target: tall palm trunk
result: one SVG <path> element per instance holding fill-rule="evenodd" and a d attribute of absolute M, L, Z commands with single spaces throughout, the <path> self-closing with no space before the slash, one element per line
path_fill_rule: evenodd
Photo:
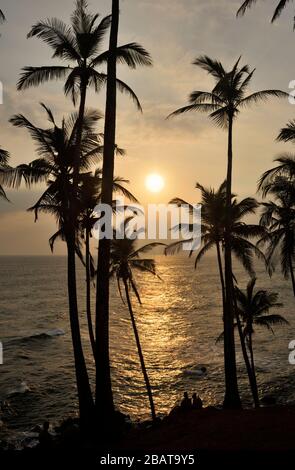
<path fill-rule="evenodd" d="M 95 360 L 95 339 L 92 320 L 91 309 L 91 284 L 90 261 L 90 231 L 87 222 L 86 230 L 85 239 L 86 237 L 85 243 L 86 247 L 85 252 L 86 250 L 86 267 L 85 265 L 86 271 L 86 310 L 88 329 L 90 341 L 94 358 Z"/>
<path fill-rule="evenodd" d="M 253 378 L 255 385 L 257 395 L 258 397 L 258 390 L 256 376 L 255 365 L 253 347 L 252 334 L 251 329 L 248 338 L 248 344 L 250 355 L 251 364 L 251 368 L 253 373 Z M 251 328 L 252 330 L 252 327 Z"/>
<path fill-rule="evenodd" d="M 259 407 L 259 402 L 257 388 L 255 384 L 247 351 L 244 337 L 240 320 L 237 311 L 236 300 L 234 296 L 235 313 L 241 345 L 244 360 L 246 367 L 250 385 L 251 390 L 255 407 Z M 223 271 L 221 253 L 220 246 L 218 242 L 216 242 L 217 256 L 219 270 L 220 278 L 222 292 L 223 312 L 223 316 L 225 311 L 225 285 Z"/>
<path fill-rule="evenodd" d="M 142 371 L 144 378 L 148 395 L 150 406 L 152 419 L 155 423 L 156 419 L 156 415 L 155 408 L 153 400 L 152 392 L 150 383 L 145 364 L 143 355 L 139 336 L 135 320 L 131 302 L 129 292 L 128 284 L 126 280 L 124 280 L 125 296 L 126 294 L 127 303 L 131 319 L 133 329 L 137 347 L 139 357 Z"/>
<path fill-rule="evenodd" d="M 293 289 L 293 293 L 295 297 L 295 279 L 293 267 L 292 256 L 293 255 L 289 254 L 289 266 L 291 277 L 292 285 Z"/>
<path fill-rule="evenodd" d="M 96 310 L 96 404 L 98 416 L 107 423 L 114 413 L 114 407 L 111 381 L 109 351 L 109 276 L 111 240 L 105 239 L 101 239 L 99 243 L 98 256 L 97 279 Z M 119 0 L 112 0 L 112 20 L 110 36 L 109 54 L 107 68 L 107 90 L 105 116 L 104 145 L 102 180 L 101 203 L 112 206 L 112 195 L 114 171 L 115 138 L 116 132 L 116 103 L 117 99 L 116 92 L 116 52 L 118 39 L 119 17 Z"/>
<path fill-rule="evenodd" d="M 225 387 L 224 408 L 241 408 L 241 403 L 238 388 L 237 377 L 235 347 L 234 330 L 234 309 L 233 298 L 234 294 L 232 272 L 231 239 L 231 210 L 232 188 L 232 165 L 233 157 L 232 144 L 233 122 L 233 113 L 229 111 L 228 122 L 228 164 L 227 175 L 226 208 L 225 235 L 225 288 L 226 292 L 224 322 L 224 357 L 225 379 Z"/>
<path fill-rule="evenodd" d="M 222 292 L 222 296 L 223 314 L 223 318 L 224 320 L 225 308 L 225 284 L 224 279 L 222 262 L 220 246 L 219 242 L 216 242 L 217 258 L 219 271 L 221 286 Z"/>
<path fill-rule="evenodd" d="M 73 194 L 70 198 L 69 214 L 65 215 L 68 219 L 67 226 L 68 273 L 68 290 L 71 330 L 74 353 L 79 406 L 79 411 L 81 428 L 87 430 L 93 423 L 93 418 L 94 404 L 84 355 L 82 346 L 79 319 L 77 296 L 75 252 L 75 237 L 77 217 L 78 191 L 78 187 L 80 166 L 81 144 L 86 97 L 87 85 L 85 81 L 85 86 L 81 86 L 80 90 L 81 94 L 80 99 L 79 114 L 77 122 L 76 145 L 76 149 L 74 157 L 73 176 Z"/>
<path fill-rule="evenodd" d="M 74 355 L 76 378 L 79 406 L 80 426 L 83 431 L 88 430 L 92 423 L 93 417 L 94 405 L 85 361 L 83 351 L 80 330 L 78 311 L 76 280 L 75 251 L 75 238 L 72 232 L 67 234 L 67 264 L 68 286 L 69 309 L 70 317 L 70 323 Z"/>

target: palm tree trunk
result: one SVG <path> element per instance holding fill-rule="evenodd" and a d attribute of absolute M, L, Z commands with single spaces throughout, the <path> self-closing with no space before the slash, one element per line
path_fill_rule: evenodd
<path fill-rule="evenodd" d="M 81 83 L 80 90 L 80 101 L 79 108 L 78 117 L 76 125 L 77 126 L 76 135 L 76 150 L 74 158 L 74 173 L 73 177 L 74 185 L 74 190 L 77 189 L 78 182 L 79 178 L 80 165 L 81 149 L 81 144 L 83 128 L 84 114 L 85 114 L 86 98 L 88 81 L 85 76 Z"/>
<path fill-rule="evenodd" d="M 232 268 L 231 243 L 231 216 L 232 182 L 232 165 L 233 157 L 232 144 L 233 122 L 233 115 L 230 111 L 228 119 L 228 158 L 227 181 L 226 204 L 225 243 L 225 287 L 226 293 L 224 323 L 224 357 L 225 379 L 225 387 L 224 408 L 241 408 L 241 403 L 238 389 L 237 378 L 235 347 L 234 330 L 234 310 L 233 299 L 234 291 L 233 287 Z"/>
<path fill-rule="evenodd" d="M 222 293 L 223 314 L 223 318 L 224 318 L 225 310 L 225 286 L 223 270 L 221 254 L 220 246 L 219 242 L 216 242 L 217 257 L 219 272 L 221 285 Z"/>
<path fill-rule="evenodd" d="M 289 254 L 289 266 L 291 277 L 292 285 L 293 289 L 293 293 L 295 297 L 295 279 L 293 267 L 292 258 L 291 254 Z"/>
<path fill-rule="evenodd" d="M 76 278 L 75 253 L 75 239 L 70 232 L 67 237 L 67 262 L 68 284 L 69 311 L 70 315 L 70 323 L 74 356 L 74 357 L 79 407 L 80 425 L 83 431 L 88 430 L 92 425 L 94 406 L 85 360 L 83 352 L 80 330 L 77 299 Z"/>
<path fill-rule="evenodd" d="M 256 389 L 257 397 L 258 395 L 258 390 L 256 376 L 255 365 L 253 347 L 252 334 L 250 331 L 249 335 L 249 339 L 248 343 L 250 355 L 251 365 L 251 367 L 253 375 L 254 385 Z"/>
<path fill-rule="evenodd" d="M 109 351 L 109 276 L 111 240 L 105 239 L 101 239 L 99 243 L 98 256 L 97 279 L 96 308 L 96 401 L 97 413 L 100 419 L 108 423 L 114 414 L 114 407 L 111 381 Z M 107 89 L 105 119 L 103 164 L 102 175 L 102 180 L 101 203 L 112 207 L 112 197 L 114 170 L 115 138 L 116 134 L 116 103 L 117 99 L 116 92 L 116 52 L 118 39 L 119 19 L 119 0 L 112 0 L 112 20 L 110 36 L 109 54 L 107 68 Z"/>
<path fill-rule="evenodd" d="M 246 368 L 250 386 L 251 391 L 255 408 L 259 408 L 260 404 L 259 403 L 259 399 L 257 385 L 256 381 L 255 374 L 251 366 L 247 351 L 245 340 L 241 323 L 237 307 L 236 297 L 234 297 L 235 312 L 235 316 L 237 323 L 240 340 L 242 352 Z"/>
<path fill-rule="evenodd" d="M 146 368 L 142 351 L 141 345 L 137 328 L 134 316 L 131 302 L 129 292 L 128 285 L 126 280 L 124 280 L 124 284 L 126 297 L 129 311 L 136 342 L 138 353 L 143 374 L 144 378 L 149 399 L 150 406 L 152 419 L 155 423 L 156 419 L 156 415 L 155 408 L 153 400 L 152 392 L 150 383 Z"/>
<path fill-rule="evenodd" d="M 95 339 L 92 320 L 91 311 L 91 284 L 90 261 L 90 234 L 89 229 L 90 228 L 86 227 L 86 238 L 85 242 L 86 246 L 86 311 L 88 327 L 90 341 L 94 358 L 95 360 Z"/>

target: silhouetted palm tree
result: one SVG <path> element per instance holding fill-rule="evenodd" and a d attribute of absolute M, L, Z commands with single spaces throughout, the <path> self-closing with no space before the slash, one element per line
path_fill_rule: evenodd
<path fill-rule="evenodd" d="M 288 321 L 280 315 L 276 314 L 269 314 L 269 311 L 274 308 L 278 308 L 282 306 L 282 304 L 278 302 L 278 294 L 276 293 L 263 290 L 254 291 L 256 280 L 257 279 L 253 278 L 248 283 L 246 292 L 244 292 L 237 287 L 235 288 L 235 292 L 237 303 L 238 314 L 242 320 L 243 326 L 243 334 L 246 339 L 246 343 L 250 354 L 251 367 L 255 381 L 256 395 L 258 396 L 257 384 L 255 366 L 253 347 L 253 341 L 254 327 L 257 326 L 265 327 L 273 333 L 273 326 L 276 325 L 288 324 Z"/>
<path fill-rule="evenodd" d="M 278 19 L 282 12 L 290 1 L 293 1 L 291 0 L 280 0 L 277 4 L 272 17 L 271 22 L 273 22 L 277 19 Z M 257 1 L 258 0 L 245 0 L 239 9 L 237 13 L 237 16 L 241 16 L 245 14 L 246 10 L 254 5 Z"/>
<path fill-rule="evenodd" d="M 240 67 L 240 57 L 230 71 L 226 71 L 221 63 L 205 55 L 195 59 L 194 64 L 205 70 L 215 81 L 215 85 L 212 91 L 208 92 L 200 91 L 191 92 L 188 105 L 177 110 L 170 116 L 174 116 L 193 111 L 199 111 L 207 113 L 214 123 L 228 131 L 228 152 L 226 206 L 227 210 L 226 219 L 225 242 L 225 277 L 226 299 L 224 351 L 225 357 L 225 381 L 226 387 L 224 403 L 224 407 L 240 407 L 240 401 L 237 383 L 233 322 L 234 316 L 232 267 L 230 237 L 230 211 L 232 192 L 233 136 L 233 123 L 242 108 L 265 100 L 271 97 L 283 97 L 288 95 L 280 90 L 264 90 L 245 96 L 255 70 L 251 71 L 248 65 Z"/>
<path fill-rule="evenodd" d="M 8 163 L 10 155 L 8 154 L 10 153 L 1 148 L 0 149 L 0 181 L 3 174 L 9 167 Z M 0 185 L 0 198 L 5 199 L 7 202 L 8 200 L 4 188 Z"/>
<path fill-rule="evenodd" d="M 101 174 L 101 169 L 97 169 L 94 174 L 92 173 L 87 173 L 80 176 L 81 182 L 82 183 L 80 195 L 82 208 L 79 217 L 79 224 L 81 233 L 81 237 L 85 242 L 85 263 L 83 258 L 82 260 L 86 271 L 86 309 L 88 328 L 90 340 L 94 357 L 95 359 L 95 336 L 93 326 L 91 310 L 91 279 L 94 279 L 96 272 L 93 259 L 90 248 L 90 240 L 92 236 L 92 231 L 98 220 L 98 215 L 95 211 L 95 208 L 99 203 L 101 199 L 101 185 L 102 181 Z M 129 200 L 138 204 L 138 202 L 131 192 L 126 189 L 124 185 L 129 183 L 129 181 L 120 177 L 115 177 L 113 184 L 113 191 L 122 195 Z M 122 149 L 118 149 L 120 154 L 124 153 Z"/>
<path fill-rule="evenodd" d="M 201 230 L 202 242 L 202 246 L 197 255 L 195 261 L 195 268 L 197 266 L 205 254 L 213 248 L 216 248 L 223 300 L 225 299 L 225 287 L 222 258 L 221 254 L 225 244 L 226 181 L 216 191 L 211 188 L 206 188 L 197 182 L 196 186 L 201 192 L 202 198 L 200 203 L 202 208 L 202 225 Z M 253 256 L 256 255 L 263 260 L 263 253 L 249 240 L 252 238 L 258 238 L 265 234 L 265 230 L 260 226 L 256 224 L 248 224 L 243 222 L 243 218 L 255 213 L 259 205 L 254 198 L 246 198 L 239 202 L 234 195 L 232 195 L 231 216 L 231 242 L 233 253 L 250 275 L 254 275 Z M 189 240 L 173 242 L 164 250 L 168 254 L 172 254 L 182 248 L 183 243 L 185 243 Z M 185 205 L 190 208 L 193 206 L 179 198 L 175 198 L 170 203 L 179 205 Z M 182 225 L 182 229 L 189 228 Z M 191 251 L 190 255 L 194 254 Z"/>
<path fill-rule="evenodd" d="M 295 252 L 295 192 L 294 183 L 284 176 L 276 176 L 273 181 L 265 180 L 265 184 L 261 186 L 264 196 L 268 194 L 274 196 L 274 201 L 262 203 L 263 210 L 260 223 L 263 227 L 267 228 L 267 233 L 260 239 L 259 244 L 267 246 L 266 256 L 270 269 L 273 270 L 273 260 L 278 251 L 281 264 L 282 272 L 287 279 L 290 274 L 292 283 L 294 297 L 295 295 L 295 276 L 294 272 Z"/>
<path fill-rule="evenodd" d="M 224 248 L 225 239 L 226 197 L 226 182 L 224 182 L 216 192 L 212 188 L 208 189 L 199 184 L 195 186 L 201 191 L 202 197 L 201 203 L 202 209 L 202 247 L 196 257 L 195 264 L 196 267 L 200 261 L 207 252 L 214 247 L 216 248 L 219 273 L 222 293 L 223 315 L 225 311 L 225 284 L 221 252 Z M 250 275 L 254 275 L 253 260 L 253 256 L 256 255 L 260 258 L 264 258 L 263 253 L 248 239 L 260 237 L 266 232 L 261 226 L 253 224 L 246 224 L 241 220 L 246 216 L 250 214 L 254 214 L 258 206 L 257 200 L 251 198 L 247 198 L 239 202 L 232 195 L 231 222 L 231 244 L 233 252 L 236 257 L 243 265 L 246 270 Z M 242 350 L 245 363 L 255 404 L 258 405 L 258 400 L 255 394 L 255 388 L 253 385 L 253 378 L 244 340 L 238 318 L 237 319 L 238 329 L 240 337 Z M 166 249 L 166 253 L 171 253 L 180 248 L 183 242 L 175 242 Z M 180 199 L 175 199 L 170 202 L 175 203 L 179 205 L 188 203 Z"/>
<path fill-rule="evenodd" d="M 127 237 L 126 233 L 128 229 L 128 224 L 132 218 L 127 218 L 121 227 L 121 232 L 125 233 L 125 237 L 121 239 L 116 239 L 116 234 L 114 231 L 114 237 L 111 244 L 111 255 L 110 274 L 116 278 L 120 295 L 124 303 L 121 286 L 123 284 L 133 330 L 136 342 L 138 353 L 150 404 L 151 413 L 153 421 L 157 419 L 153 400 L 152 391 L 145 363 L 135 319 L 131 299 L 131 292 L 134 293 L 139 303 L 141 304 L 140 294 L 134 278 L 133 272 L 138 271 L 141 273 L 149 273 L 155 276 L 157 275 L 156 270 L 155 261 L 151 259 L 144 259 L 139 257 L 153 248 L 163 244 L 159 243 L 151 243 L 137 249 L 135 248 L 136 241 Z"/>
<path fill-rule="evenodd" d="M 99 15 L 89 13 L 86 0 L 76 0 L 76 7 L 71 18 L 71 25 L 67 26 L 64 22 L 56 18 L 40 21 L 33 25 L 27 37 L 38 37 L 53 49 L 53 58 L 58 58 L 67 63 L 73 63 L 74 65 L 30 67 L 25 67 L 18 83 L 19 90 L 38 85 L 50 80 L 66 79 L 64 90 L 66 95 L 70 94 L 74 103 L 80 98 L 79 113 L 77 124 L 75 158 L 75 178 L 78 179 L 79 169 L 79 150 L 82 128 L 82 124 L 86 101 L 87 88 L 91 86 L 98 92 L 106 82 L 106 74 L 96 70 L 96 68 L 106 63 L 109 55 L 108 51 L 101 53 L 100 49 L 111 22 L 111 16 L 106 16 L 98 23 Z M 148 53 L 138 43 L 130 43 L 119 47 L 116 52 L 117 60 L 133 68 L 139 65 L 150 65 L 151 61 Z M 123 82 L 117 79 L 116 83 L 120 90 L 129 94 L 135 102 L 138 108 L 141 109 L 138 99 L 132 90 Z"/>
<path fill-rule="evenodd" d="M 111 383 L 109 351 L 109 279 L 110 259 L 111 241 L 106 238 L 102 238 L 99 243 L 98 252 L 97 277 L 96 306 L 96 338 L 97 342 L 96 353 L 96 399 L 97 413 L 100 421 L 106 424 L 110 430 L 112 426 L 111 422 L 114 415 L 114 407 Z M 107 86 L 105 116 L 104 143 L 103 165 L 102 172 L 102 181 L 101 202 L 111 207 L 112 202 L 112 184 L 114 176 L 114 158 L 116 135 L 116 125 L 117 103 L 116 87 L 117 75 L 117 57 L 119 22 L 119 0 L 112 0 L 112 20 L 108 55 L 107 60 Z M 151 62 L 150 56 L 146 52 L 147 62 L 148 66 Z"/>
<path fill-rule="evenodd" d="M 36 144 L 36 148 L 39 158 L 28 164 L 24 164 L 4 172 L 5 181 L 12 186 L 17 188 L 23 180 L 27 186 L 40 182 L 47 182 L 47 188 L 37 202 L 30 210 L 35 212 L 36 219 L 40 211 L 54 215 L 57 220 L 59 229 L 63 233 L 67 243 L 68 255 L 67 259 L 68 277 L 68 290 L 70 319 L 80 412 L 81 428 L 86 427 L 93 418 L 93 412 L 94 406 L 82 346 L 78 314 L 76 280 L 75 255 L 78 245 L 77 230 L 74 234 L 74 256 L 72 256 L 72 247 L 69 248 L 69 232 L 72 228 L 71 216 L 74 209 L 76 220 L 80 210 L 79 199 L 73 187 L 74 171 L 74 151 L 76 140 L 76 134 L 78 114 L 74 113 L 67 119 L 63 119 L 61 127 L 57 125 L 50 109 L 43 105 L 51 125 L 50 129 L 42 129 L 33 125 L 24 115 L 16 115 L 11 120 L 13 125 L 27 129 Z M 81 144 L 81 150 L 80 167 L 82 171 L 88 170 L 94 162 L 101 157 L 101 145 L 95 133 L 94 128 L 100 116 L 97 112 L 87 111 L 84 117 Z"/>

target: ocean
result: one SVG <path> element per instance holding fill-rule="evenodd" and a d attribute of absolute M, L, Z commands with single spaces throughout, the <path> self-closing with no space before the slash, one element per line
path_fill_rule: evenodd
<path fill-rule="evenodd" d="M 69 324 L 66 285 L 66 258 L 57 256 L 25 257 L 0 257 L 0 340 L 3 344 L 3 363 L 0 367 L 0 400 L 5 404 L 0 423 L 0 439 L 13 439 L 24 440 L 34 426 L 48 420 L 53 424 L 77 413 L 77 405 Z M 203 260 L 196 272 L 193 260 L 182 257 L 155 256 L 160 280 L 148 274 L 136 276 L 143 303 L 141 307 L 132 296 L 138 327 L 145 359 L 154 395 L 157 414 L 162 416 L 169 412 L 185 391 L 198 393 L 202 398 L 205 406 L 222 404 L 224 388 L 223 367 L 223 344 L 215 342 L 222 329 L 220 286 L 215 256 L 209 256 Z M 266 275 L 263 265 L 258 265 L 257 270 L 257 287 L 270 289 L 280 293 L 280 299 L 285 305 L 277 311 L 289 321 L 291 325 L 275 327 L 275 335 L 266 329 L 257 329 L 254 336 L 254 346 L 260 395 L 275 395 L 278 403 L 295 403 L 295 366 L 288 363 L 289 342 L 295 338 L 294 301 L 290 281 L 284 279 L 278 269 L 271 279 Z M 110 331 L 112 378 L 116 406 L 133 420 L 144 420 L 149 418 L 149 405 L 128 312 L 118 293 L 116 284 L 112 283 Z M 94 385 L 94 366 L 88 338 L 85 309 L 85 277 L 83 267 L 78 263 L 78 281 L 81 324 L 83 343 L 91 380 Z M 237 358 L 240 392 L 246 406 L 251 405 L 251 398 L 241 352 L 237 342 Z M 240 265 L 235 264 L 235 274 L 241 288 L 245 288 L 248 276 Z M 200 374 L 199 367 L 206 367 L 207 371 L 204 375 Z M 93 313 L 95 292 L 93 288 Z"/>

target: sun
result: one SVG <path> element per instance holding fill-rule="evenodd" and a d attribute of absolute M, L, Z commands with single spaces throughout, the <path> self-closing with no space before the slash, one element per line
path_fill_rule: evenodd
<path fill-rule="evenodd" d="M 164 179 L 158 174 L 151 174 L 147 176 L 146 179 L 145 183 L 148 190 L 155 193 L 159 192 L 164 188 L 165 182 L 164 184 Z"/>

